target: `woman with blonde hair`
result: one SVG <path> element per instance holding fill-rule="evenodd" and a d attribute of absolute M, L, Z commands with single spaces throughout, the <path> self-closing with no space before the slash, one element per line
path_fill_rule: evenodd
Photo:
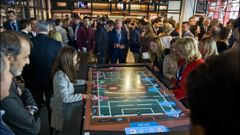
<path fill-rule="evenodd" d="M 159 76 L 162 72 L 162 65 L 164 56 L 164 52 L 165 48 L 163 44 L 162 45 L 159 39 L 159 38 L 155 38 L 151 40 L 150 43 L 150 50 L 149 48 L 150 59 L 152 63 L 152 68 L 155 73 Z"/>
<path fill-rule="evenodd" d="M 170 91 L 166 91 L 168 92 L 173 93 L 177 99 L 181 102 L 187 107 L 188 107 L 188 103 L 185 97 L 186 95 L 186 79 L 189 73 L 195 69 L 195 68 L 204 63 L 204 61 L 201 56 L 201 54 L 198 49 L 197 41 L 194 38 L 190 37 L 184 37 L 177 42 L 178 46 L 178 55 L 181 60 L 179 67 L 176 73 L 176 82 L 175 87 Z"/>
<path fill-rule="evenodd" d="M 202 55 L 203 60 L 204 59 L 208 59 L 206 58 L 213 56 L 218 55 L 218 52 L 216 42 L 210 37 L 206 37 L 202 39 L 201 39 L 199 43 L 199 50 Z"/>

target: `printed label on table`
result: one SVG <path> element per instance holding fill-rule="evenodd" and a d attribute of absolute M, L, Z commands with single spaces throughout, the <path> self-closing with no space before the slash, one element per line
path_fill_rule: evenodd
<path fill-rule="evenodd" d="M 160 125 L 158 126 L 154 126 L 138 127 L 133 127 L 125 128 L 125 134 L 129 135 L 130 134 L 142 134 L 153 133 L 168 132 L 169 132 L 169 129 L 167 127 Z"/>
<path fill-rule="evenodd" d="M 132 122 L 129 124 L 131 128 L 132 127 L 144 127 L 151 126 L 155 126 L 159 125 L 157 122 L 153 121 L 149 122 Z"/>

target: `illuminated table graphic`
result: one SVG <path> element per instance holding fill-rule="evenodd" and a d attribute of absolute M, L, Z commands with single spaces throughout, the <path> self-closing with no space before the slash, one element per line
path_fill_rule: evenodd
<path fill-rule="evenodd" d="M 162 125 L 169 127 L 169 128 L 187 125 L 189 124 L 189 118 L 180 116 L 186 108 L 172 96 L 163 94 L 161 90 L 166 88 L 153 74 L 151 70 L 147 66 L 143 65 L 116 65 L 114 66 L 105 66 L 93 67 L 89 68 L 88 73 L 88 80 L 94 82 L 94 84 L 88 86 L 87 93 L 96 95 L 102 97 L 100 101 L 92 101 L 88 100 L 86 103 L 86 108 L 84 126 L 84 130 L 91 131 L 89 130 L 106 131 L 124 131 L 124 128 L 129 127 L 129 123 L 134 122 L 140 122 L 155 121 Z"/>

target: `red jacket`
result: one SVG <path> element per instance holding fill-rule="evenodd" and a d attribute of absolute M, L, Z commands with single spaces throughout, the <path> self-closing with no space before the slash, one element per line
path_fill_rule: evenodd
<path fill-rule="evenodd" d="M 179 100 L 185 98 L 186 94 L 186 79 L 189 73 L 192 71 L 198 66 L 204 63 L 204 60 L 203 59 L 199 59 L 199 60 L 192 62 L 188 64 L 187 65 L 185 69 L 182 73 L 181 78 L 178 82 L 179 86 L 179 88 L 173 90 L 175 97 Z"/>
<path fill-rule="evenodd" d="M 93 29 L 91 27 L 85 28 L 87 27 L 83 26 L 79 28 L 77 32 L 77 44 L 78 48 L 82 51 L 82 47 L 86 47 L 87 49 L 87 51 L 93 50 L 95 46 L 94 47 L 95 35 Z"/>

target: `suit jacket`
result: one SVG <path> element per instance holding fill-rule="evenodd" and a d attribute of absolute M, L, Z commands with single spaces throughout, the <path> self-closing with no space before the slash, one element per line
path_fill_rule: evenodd
<path fill-rule="evenodd" d="M 13 132 L 6 124 L 2 119 L 3 114 L 4 116 L 5 111 L 4 110 L 0 110 L 0 116 L 1 114 L 0 119 L 0 133 L 4 135 L 15 135 Z"/>
<path fill-rule="evenodd" d="M 160 26 L 156 32 L 153 25 L 152 24 L 152 28 L 155 35 L 159 35 L 159 34 L 164 32 L 164 29 L 161 27 Z"/>
<path fill-rule="evenodd" d="M 95 38 L 95 34 L 92 28 L 91 27 L 85 28 L 87 27 L 83 26 L 79 28 L 77 32 L 77 45 L 78 47 L 82 52 L 83 48 L 81 47 L 86 47 L 87 49 L 87 51 L 93 50 L 95 46 L 95 42 L 94 44 Z"/>
<path fill-rule="evenodd" d="M 26 36 L 26 37 L 31 38 L 32 38 L 32 35 L 28 33 L 22 31 L 20 32 Z"/>
<path fill-rule="evenodd" d="M 12 26 L 11 27 L 11 23 L 12 22 L 8 21 L 3 24 L 4 28 L 4 29 L 9 30 L 14 30 Z M 19 29 L 19 25 L 18 21 L 16 21 L 17 29 L 16 31 L 21 31 Z"/>
<path fill-rule="evenodd" d="M 18 91 L 18 87 L 17 87 L 15 82 L 13 81 L 10 88 L 10 92 L 9 96 L 8 96 L 1 101 L 1 110 L 5 110 L 5 113 L 3 117 L 4 122 L 8 125 L 15 134 L 24 135 L 35 135 L 39 132 L 40 128 L 40 122 L 39 118 L 35 118 L 32 114 L 31 115 L 25 107 L 27 105 L 34 105 L 35 103 L 32 97 L 27 94 L 31 94 L 30 93 L 25 91 L 20 95 Z M 30 98 L 25 98 L 28 97 Z"/>
<path fill-rule="evenodd" d="M 141 41 L 140 43 L 140 36 L 141 30 L 138 28 L 133 29 L 130 33 L 130 49 L 132 52 L 139 53 L 140 51 L 141 46 L 140 45 Z"/>
<path fill-rule="evenodd" d="M 175 96 L 178 100 L 180 100 L 186 97 L 186 91 L 187 77 L 189 73 L 195 69 L 200 65 L 204 63 L 204 60 L 202 59 L 198 59 L 200 60 L 197 60 L 193 62 L 187 64 L 185 68 L 186 69 L 183 69 L 182 73 L 179 73 L 181 68 L 184 65 L 180 65 L 178 70 L 176 74 L 177 81 L 178 87 L 179 88 L 174 89 L 173 92 Z M 182 64 L 184 64 L 183 62 Z"/>
<path fill-rule="evenodd" d="M 96 51 L 99 56 L 107 56 L 108 50 L 108 35 L 109 35 L 105 28 L 102 26 L 98 28 L 96 34 Z"/>
<path fill-rule="evenodd" d="M 178 68 L 178 62 L 176 58 L 177 57 L 172 54 L 168 54 L 170 55 L 166 55 L 164 58 L 163 63 L 163 73 L 164 77 L 165 77 L 170 80 L 173 78 L 175 78 L 175 75 Z"/>
<path fill-rule="evenodd" d="M 30 78 L 27 79 L 30 81 L 26 81 L 26 87 L 30 89 L 31 90 L 43 90 L 43 89 L 47 90 L 52 89 L 51 68 L 59 51 L 62 47 L 61 42 L 56 41 L 53 39 L 44 34 L 39 34 L 35 37 L 31 38 L 31 40 L 33 44 L 33 46 L 31 50 L 30 59 L 30 64 L 28 68 L 28 71 L 26 71 Z"/>
<path fill-rule="evenodd" d="M 110 34 L 109 37 L 109 44 L 112 49 L 114 49 L 114 44 L 117 43 L 118 43 L 117 33 L 116 29 L 114 29 L 108 34 Z M 121 37 L 120 44 L 125 46 L 126 49 L 128 41 L 127 35 L 128 37 L 127 32 L 126 30 L 122 28 L 121 31 Z"/>

